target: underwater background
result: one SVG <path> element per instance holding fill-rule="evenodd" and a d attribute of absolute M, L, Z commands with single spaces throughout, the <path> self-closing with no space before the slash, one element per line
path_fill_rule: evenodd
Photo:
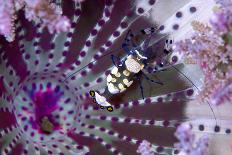
<path fill-rule="evenodd" d="M 63 9 L 63 14 L 70 19 L 70 27 L 67 32 L 50 31 L 40 23 L 26 20 L 23 11 L 18 11 L 18 15 L 15 21 L 15 39 L 11 42 L 6 41 L 4 37 L 0 37 L 0 146 L 2 155 L 27 155 L 53 154 L 58 155 L 80 155 L 84 154 L 99 155 L 118 154 L 133 155 L 138 154 L 138 147 L 145 140 L 151 143 L 152 154 L 183 154 L 173 147 L 178 141 L 174 134 L 178 126 L 184 122 L 190 122 L 194 136 L 198 137 L 207 134 L 209 138 L 208 155 L 232 155 L 231 122 L 231 103 L 211 107 L 207 104 L 194 100 L 198 90 L 203 84 L 203 73 L 198 65 L 189 61 L 180 54 L 176 52 L 171 53 L 168 57 L 169 64 L 165 64 L 166 71 L 148 74 L 149 78 L 158 78 L 165 84 L 161 86 L 151 83 L 145 79 L 141 79 L 144 89 L 145 100 L 142 98 L 138 82 L 134 82 L 132 86 L 125 91 L 110 98 L 115 111 L 111 112 L 101 109 L 94 103 L 89 95 L 89 90 L 96 90 L 103 91 L 106 86 L 106 77 L 109 73 L 113 65 L 110 56 L 112 54 L 122 57 L 125 53 L 121 48 L 127 31 L 130 29 L 136 34 L 149 27 L 158 27 L 160 31 L 153 39 L 152 52 L 162 53 L 166 38 L 172 38 L 175 42 L 187 38 L 192 32 L 191 22 L 195 20 L 206 23 L 212 15 L 212 10 L 216 3 L 212 0 L 161 0 L 157 1 L 153 0 L 86 0 L 82 2 L 69 0 L 57 0 L 52 2 Z M 52 130 L 48 133 L 41 130 L 41 116 L 47 116 L 53 124 Z M 76 74 L 68 76 L 78 70 Z"/>

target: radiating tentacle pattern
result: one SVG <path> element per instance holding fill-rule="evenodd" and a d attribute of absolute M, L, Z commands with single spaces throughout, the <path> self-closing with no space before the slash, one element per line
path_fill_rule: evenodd
<path fill-rule="evenodd" d="M 204 5 L 198 0 L 179 1 L 181 4 L 170 6 L 168 0 L 161 1 L 149 0 L 138 0 L 134 1 L 126 0 L 87 0 L 83 2 L 65 0 L 55 1 L 63 10 L 63 14 L 70 18 L 71 26 L 67 32 L 50 34 L 46 27 L 42 27 L 40 22 L 28 22 L 20 11 L 15 27 L 17 32 L 13 43 L 6 43 L 1 37 L 0 50 L 0 137 L 1 154 L 6 155 L 17 152 L 24 155 L 33 154 L 37 155 L 44 154 L 64 155 L 105 154 L 135 154 L 140 143 L 145 139 L 152 143 L 152 149 L 155 154 L 177 154 L 173 147 L 175 141 L 174 132 L 179 124 L 186 121 L 192 122 L 193 130 L 198 130 L 198 125 L 201 125 L 200 131 L 214 133 L 215 121 L 211 111 L 208 111 L 209 107 L 204 107 L 209 117 L 187 117 L 192 112 L 185 109 L 188 102 L 193 100 L 198 90 L 188 81 L 193 79 L 180 54 L 165 50 L 165 40 L 171 39 L 180 40 L 191 30 L 189 23 L 205 14 L 209 2 Z M 153 27 L 157 29 L 150 41 L 148 51 L 155 59 L 148 64 L 152 72 L 147 71 L 145 76 L 140 81 L 143 86 L 143 99 L 141 95 L 139 82 L 135 80 L 133 84 L 123 93 L 113 95 L 109 100 L 115 110 L 112 112 L 102 109 L 94 102 L 89 94 L 89 90 L 103 91 L 106 86 L 106 78 L 114 66 L 111 60 L 112 54 L 123 59 L 126 54 L 122 47 L 125 36 L 129 29 L 135 34 L 132 38 L 134 42 L 143 42 L 149 35 L 143 36 L 144 29 Z M 229 134 L 231 130 L 226 126 L 219 124 L 221 131 L 216 133 Z M 158 10 L 164 13 L 156 13 L 158 9 L 169 5 L 167 15 L 163 16 L 166 10 Z M 162 81 L 162 85 L 158 85 L 146 79 L 157 81 Z M 204 119 L 210 120 L 205 124 Z"/>

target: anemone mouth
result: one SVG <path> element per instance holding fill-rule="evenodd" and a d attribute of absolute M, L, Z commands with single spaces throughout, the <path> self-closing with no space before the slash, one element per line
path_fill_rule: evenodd
<path fill-rule="evenodd" d="M 76 115 L 80 108 L 78 105 L 78 101 L 73 94 L 72 90 L 60 80 L 52 76 L 42 76 L 42 74 L 35 74 L 27 78 L 22 84 L 12 104 L 15 106 L 15 111 L 16 119 L 19 125 L 28 137 L 30 137 L 35 142 L 43 142 L 55 139 L 67 133 L 71 130 L 76 119 Z"/>

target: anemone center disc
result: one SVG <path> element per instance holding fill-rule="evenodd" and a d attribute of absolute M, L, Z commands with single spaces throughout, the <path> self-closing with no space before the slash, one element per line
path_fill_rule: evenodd
<path fill-rule="evenodd" d="M 33 141 L 38 142 L 51 140 L 60 136 L 61 136 L 71 130 L 74 123 L 76 119 L 76 115 L 79 109 L 79 106 L 77 106 L 77 100 L 74 96 L 72 90 L 66 85 L 57 79 L 49 77 L 42 80 L 38 76 L 29 78 L 23 84 L 22 88 L 19 92 L 14 101 L 14 104 L 16 109 L 17 121 L 23 129 L 27 135 L 33 139 Z"/>

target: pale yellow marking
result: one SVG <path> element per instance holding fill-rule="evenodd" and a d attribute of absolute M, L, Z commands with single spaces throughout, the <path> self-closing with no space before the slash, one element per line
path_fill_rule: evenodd
<path fill-rule="evenodd" d="M 126 86 L 129 82 L 128 79 L 123 79 L 123 82 Z"/>
<path fill-rule="evenodd" d="M 126 90 L 126 88 L 122 85 L 124 84 L 119 83 L 118 86 L 120 90 L 120 92 L 122 92 Z"/>
<path fill-rule="evenodd" d="M 128 87 L 130 87 L 133 82 L 134 81 L 129 81 L 129 83 L 125 85 Z"/>
<path fill-rule="evenodd" d="M 122 75 L 118 72 L 119 73 L 115 74 L 116 77 L 120 77 Z"/>
<path fill-rule="evenodd" d="M 111 82 L 116 82 L 117 81 L 114 77 L 113 79 L 112 77 Z"/>
<path fill-rule="evenodd" d="M 109 74 L 107 77 L 107 82 L 110 82 L 112 80 L 112 76 Z"/>
<path fill-rule="evenodd" d="M 127 89 L 125 88 L 123 89 L 121 89 L 120 92 L 121 93 L 125 91 Z"/>
<path fill-rule="evenodd" d="M 124 88 L 123 84 L 119 83 L 118 85 L 119 89 L 123 89 Z"/>
<path fill-rule="evenodd" d="M 124 70 L 123 73 L 125 76 L 129 76 L 130 74 L 130 72 L 128 70 Z"/>
<path fill-rule="evenodd" d="M 108 86 L 114 88 L 114 85 L 112 83 L 108 83 Z"/>
<path fill-rule="evenodd" d="M 108 85 L 108 89 L 111 94 L 115 94 L 120 92 L 117 87 L 115 87 L 112 83 L 108 83 L 107 87 Z"/>
<path fill-rule="evenodd" d="M 144 64 L 140 64 L 141 66 L 141 71 L 144 67 Z"/>
<path fill-rule="evenodd" d="M 117 75 L 118 70 L 117 66 L 116 68 L 115 66 L 111 71 L 111 73 L 115 75 L 116 73 Z"/>
<path fill-rule="evenodd" d="M 125 78 L 124 80 L 123 78 L 123 82 L 127 87 L 131 87 L 129 86 L 134 82 L 132 81 L 134 80 L 130 81 L 129 80 Z"/>

